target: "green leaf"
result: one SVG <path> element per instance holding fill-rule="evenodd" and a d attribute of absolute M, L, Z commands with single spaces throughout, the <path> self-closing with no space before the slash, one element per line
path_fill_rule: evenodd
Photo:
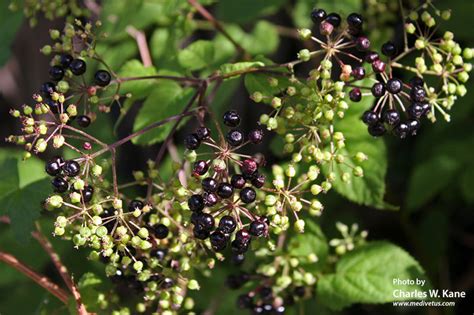
<path fill-rule="evenodd" d="M 0 50 L 0 67 L 2 67 L 7 61 L 10 56 L 11 52 L 11 45 L 20 26 L 21 26 L 23 19 L 23 14 L 20 12 L 13 12 L 9 10 L 8 6 L 11 1 L 2 1 L 0 4 L 0 29 L 2 30 L 0 33 L 0 41 L 2 44 Z"/>
<path fill-rule="evenodd" d="M 211 41 L 203 40 L 199 40 L 194 42 L 178 53 L 178 60 L 181 66 L 187 69 L 192 71 L 201 69 L 207 66 L 213 62 L 214 58 L 214 45 Z"/>
<path fill-rule="evenodd" d="M 415 209 L 423 205 L 443 190 L 443 188 L 448 186 L 459 168 L 460 164 L 458 160 L 454 157 L 440 155 L 424 161 L 421 164 L 417 165 L 410 179 L 408 187 L 408 192 L 406 201 L 408 209 Z"/>
<path fill-rule="evenodd" d="M 254 55 L 262 54 L 263 55 L 269 54 L 273 52 L 278 48 L 279 42 L 279 36 L 276 27 L 272 24 L 266 21 L 260 21 L 256 23 L 256 24 L 251 34 L 243 38 L 243 40 L 239 41 L 246 50 L 250 53 Z"/>
<path fill-rule="evenodd" d="M 322 269 L 325 265 L 327 258 L 329 249 L 327 240 L 320 227 L 313 222 L 306 220 L 305 233 L 296 235 L 290 239 L 288 246 L 288 251 L 291 256 L 298 258 L 298 261 L 303 265 L 310 265 L 304 268 L 310 268 L 312 271 Z M 315 254 L 319 260 L 315 263 L 310 261 L 308 255 Z"/>
<path fill-rule="evenodd" d="M 361 9 L 361 0 L 321 0 L 317 1 L 313 0 L 298 0 L 293 11 L 293 18 L 296 26 L 302 28 L 302 27 L 309 28 L 313 25 L 310 16 L 311 11 L 316 7 L 322 8 L 328 12 L 337 12 L 346 15 L 353 12 L 359 12 Z"/>
<path fill-rule="evenodd" d="M 355 203 L 373 207 L 379 209 L 396 209 L 384 201 L 385 189 L 385 179 L 387 167 L 387 154 L 385 144 L 381 138 L 376 139 L 369 135 L 366 127 L 361 120 L 362 112 L 368 108 L 373 99 L 367 96 L 363 102 L 351 105 L 344 118 L 335 122 L 335 130 L 343 133 L 346 140 L 346 147 L 337 152 L 347 156 L 352 157 L 358 152 L 363 152 L 368 156 L 368 160 L 360 164 L 364 171 L 364 177 L 353 177 L 349 183 L 343 182 L 341 177 L 344 172 L 352 172 L 350 168 L 343 164 L 334 163 L 332 169 L 336 174 L 336 179 L 333 185 L 336 191 L 346 198 Z M 322 168 L 326 174 L 329 172 L 328 168 Z"/>
<path fill-rule="evenodd" d="M 259 92 L 263 94 L 262 95 L 268 97 L 264 99 L 263 98 L 263 102 L 270 103 L 272 96 L 280 93 L 286 89 L 289 85 L 288 78 L 281 76 L 276 76 L 270 77 L 266 74 L 258 73 L 251 73 L 245 75 L 244 84 L 250 96 L 255 92 Z M 276 79 L 278 83 L 276 86 L 270 84 L 270 78 Z"/>
<path fill-rule="evenodd" d="M 224 0 L 218 2 L 217 9 L 217 15 L 218 19 L 226 22 L 239 23 L 243 23 L 251 21 L 259 16 L 273 14 L 284 4 L 286 0 L 241 0 L 237 1 L 233 0 Z"/>
<path fill-rule="evenodd" d="M 407 300 L 416 300 L 416 297 L 395 297 L 401 294 L 394 294 L 398 289 L 409 293 L 416 290 L 426 292 L 431 286 L 426 282 L 423 286 L 419 284 L 408 285 L 394 282 L 398 279 L 407 280 L 426 279 L 424 271 L 416 260 L 401 248 L 388 242 L 381 241 L 369 243 L 343 256 L 337 264 L 335 273 L 322 276 L 317 284 L 317 292 L 319 300 L 333 310 L 339 310 L 355 303 L 368 303 L 373 304 Z"/>
<path fill-rule="evenodd" d="M 0 208 L 0 214 L 7 214 L 10 218 L 13 232 L 18 241 L 22 242 L 28 239 L 33 228 L 33 223 L 39 216 L 41 208 L 41 203 L 46 196 L 45 187 L 47 187 L 47 180 L 42 180 L 46 175 L 42 162 L 33 158 L 27 161 L 22 161 L 19 153 L 13 153 L 12 155 L 10 150 L 2 150 L 0 154 L 0 172 L 2 176 L 0 183 L 0 204 L 2 204 L 2 208 Z"/>
<path fill-rule="evenodd" d="M 93 311 L 95 312 L 100 311 L 100 303 L 99 301 L 100 287 L 103 281 L 96 274 L 89 272 L 84 274 L 81 278 L 78 283 L 78 289 L 80 292 L 83 303 L 86 305 L 88 311 Z"/>
<path fill-rule="evenodd" d="M 192 88 L 183 89 L 176 82 L 168 81 L 161 81 L 153 90 L 148 98 L 146 99 L 135 120 L 133 131 L 138 131 L 153 123 L 174 115 L 179 114 L 188 103 L 195 92 Z M 143 145 L 150 145 L 164 140 L 174 124 L 170 122 L 147 132 L 133 139 L 133 143 Z"/>
<path fill-rule="evenodd" d="M 146 67 L 138 60 L 131 60 L 123 65 L 118 74 L 120 78 L 122 78 L 148 76 L 156 75 L 156 70 L 153 66 Z M 155 82 L 155 80 L 150 79 L 148 80 L 136 80 L 123 82 L 121 86 L 121 93 L 130 93 L 134 96 L 139 97 L 145 97 Z"/>

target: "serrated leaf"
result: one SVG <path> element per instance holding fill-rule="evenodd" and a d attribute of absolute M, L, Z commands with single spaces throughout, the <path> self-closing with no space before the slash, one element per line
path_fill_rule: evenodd
<path fill-rule="evenodd" d="M 181 66 L 187 69 L 192 71 L 201 69 L 207 66 L 213 62 L 214 58 L 214 45 L 211 41 L 203 40 L 199 40 L 194 42 L 178 53 L 178 60 Z"/>
<path fill-rule="evenodd" d="M 327 258 L 329 249 L 327 240 L 325 236 L 318 225 L 306 219 L 305 234 L 298 234 L 291 238 L 288 244 L 288 253 L 292 256 L 297 258 L 301 265 L 309 265 L 308 267 L 313 271 L 316 269 L 321 269 L 325 265 Z M 315 254 L 318 259 L 316 263 L 310 261 L 308 255 Z"/>
<path fill-rule="evenodd" d="M 343 133 L 346 140 L 346 147 L 338 152 L 351 158 L 358 152 L 363 152 L 368 156 L 368 160 L 361 163 L 364 173 L 364 177 L 352 177 L 349 183 L 342 181 L 341 177 L 344 172 L 351 172 L 352 169 L 343 164 L 332 163 L 332 170 L 336 175 L 336 179 L 333 184 L 336 191 L 346 198 L 355 203 L 373 207 L 379 209 L 387 209 L 392 210 L 397 209 L 384 201 L 385 191 L 385 179 L 387 168 L 387 155 L 385 143 L 382 138 L 374 138 L 368 134 L 367 128 L 361 120 L 362 112 L 369 108 L 373 99 L 370 97 L 366 97 L 363 102 L 351 105 L 344 118 L 335 122 L 335 130 Z M 327 166 L 322 169 L 326 174 L 330 172 Z"/>
<path fill-rule="evenodd" d="M 380 242 L 372 242 L 358 248 L 342 257 L 337 264 L 335 273 L 322 276 L 317 283 L 317 292 L 319 300 L 333 310 L 339 310 L 355 303 L 367 303 L 372 304 L 408 300 L 414 300 L 418 298 L 394 296 L 395 289 L 410 292 L 416 290 L 424 292 L 431 287 L 426 282 L 423 287 L 419 284 L 409 285 L 403 285 L 399 283 L 394 283 L 394 279 L 409 280 L 426 279 L 425 273 L 417 261 L 405 251 L 396 245 L 381 240 Z"/>
<path fill-rule="evenodd" d="M 191 88 L 184 89 L 180 87 L 180 85 L 171 81 L 162 81 L 155 87 L 147 99 L 146 99 L 135 120 L 133 131 L 137 131 L 153 123 L 174 115 L 179 114 L 188 103 L 195 92 L 195 90 Z M 171 129 L 174 122 L 170 122 L 132 139 L 133 143 L 143 145 L 150 145 L 164 140 Z"/>
<path fill-rule="evenodd" d="M 156 75 L 156 70 L 153 66 L 146 67 L 138 60 L 134 59 L 129 61 L 123 65 L 118 74 L 119 78 L 139 77 Z M 150 79 L 148 80 L 136 80 L 123 82 L 121 85 L 121 93 L 130 93 L 136 97 L 145 97 L 155 82 L 154 80 Z"/>
<path fill-rule="evenodd" d="M 18 241 L 22 242 L 27 240 L 30 236 L 30 233 L 33 229 L 33 223 L 39 216 L 41 208 L 41 203 L 46 196 L 45 187 L 47 187 L 48 179 L 43 179 L 46 175 L 42 163 L 38 160 L 33 158 L 27 161 L 21 161 L 18 153 L 10 154 L 11 150 L 3 150 L 0 155 L 0 172 L 2 175 L 2 181 L 0 181 L 0 204 L 2 204 L 2 208 L 0 208 L 0 212 L 9 216 L 13 232 Z"/>

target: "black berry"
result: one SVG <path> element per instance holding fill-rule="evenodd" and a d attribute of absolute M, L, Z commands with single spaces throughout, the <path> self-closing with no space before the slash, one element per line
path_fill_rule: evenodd
<path fill-rule="evenodd" d="M 59 174 L 61 170 L 61 167 L 64 162 L 64 160 L 60 157 L 54 157 L 46 163 L 45 167 L 45 171 L 51 176 L 55 176 Z"/>
<path fill-rule="evenodd" d="M 221 218 L 218 226 L 221 231 L 227 234 L 231 234 L 235 229 L 237 225 L 235 220 L 232 216 L 226 215 Z"/>
<path fill-rule="evenodd" d="M 128 207 L 129 211 L 133 212 L 134 211 L 138 209 L 138 210 L 142 210 L 144 206 L 144 203 L 142 201 L 138 200 L 135 199 L 130 202 Z"/>
<path fill-rule="evenodd" d="M 383 113 L 383 118 L 384 122 L 392 126 L 394 126 L 398 124 L 400 120 L 400 115 L 396 110 L 392 109 L 385 111 L 384 115 Z"/>
<path fill-rule="evenodd" d="M 371 89 L 372 95 L 376 97 L 380 97 L 384 95 L 386 90 L 384 84 L 380 82 L 378 82 L 374 84 Z"/>
<path fill-rule="evenodd" d="M 46 82 L 42 84 L 40 88 L 40 92 L 43 96 L 50 97 L 52 93 L 54 93 L 56 90 L 56 86 L 54 83 L 50 82 Z"/>
<path fill-rule="evenodd" d="M 227 236 L 221 231 L 217 230 L 212 233 L 211 232 L 210 239 L 211 245 L 215 252 L 216 251 L 220 251 L 224 250 L 227 244 L 228 239 Z"/>
<path fill-rule="evenodd" d="M 153 231 L 156 238 L 160 239 L 164 239 L 168 236 L 169 232 L 169 231 L 168 227 L 162 224 L 157 224 L 159 225 L 154 226 Z"/>
<path fill-rule="evenodd" d="M 238 146 L 243 143 L 244 137 L 243 133 L 239 130 L 233 130 L 229 131 L 226 137 L 228 143 L 232 146 Z"/>
<path fill-rule="evenodd" d="M 390 41 L 388 41 L 382 45 L 382 52 L 385 56 L 390 57 L 392 57 L 396 55 L 397 51 L 397 49 L 394 43 Z"/>
<path fill-rule="evenodd" d="M 209 237 L 210 233 L 210 231 L 204 228 L 200 225 L 195 225 L 193 229 L 193 235 L 198 239 L 204 240 L 205 239 Z"/>
<path fill-rule="evenodd" d="M 75 59 L 70 63 L 69 68 L 74 75 L 81 75 L 85 73 L 86 71 L 86 64 L 84 60 L 80 59 Z"/>
<path fill-rule="evenodd" d="M 381 136 L 385 134 L 386 130 L 383 124 L 379 122 L 369 126 L 368 129 L 369 134 L 375 137 L 377 137 Z"/>
<path fill-rule="evenodd" d="M 222 198 L 226 199 L 231 197 L 233 193 L 233 188 L 230 184 L 226 183 L 220 183 L 218 186 L 217 191 L 217 195 Z"/>
<path fill-rule="evenodd" d="M 265 175 L 257 172 L 258 173 L 253 174 L 251 181 L 252 185 L 257 188 L 260 188 L 264 186 L 265 182 Z"/>
<path fill-rule="evenodd" d="M 372 63 L 372 68 L 375 73 L 381 73 L 385 71 L 386 65 L 384 62 L 379 59 L 378 59 L 373 62 Z"/>
<path fill-rule="evenodd" d="M 204 200 L 202 196 L 200 195 L 192 195 L 188 200 L 188 205 L 191 211 L 202 211 L 204 208 Z"/>
<path fill-rule="evenodd" d="M 203 179 L 201 183 L 203 190 L 207 192 L 215 192 L 217 189 L 218 182 L 213 178 L 212 177 L 208 177 L 204 179 Z"/>
<path fill-rule="evenodd" d="M 409 82 L 410 86 L 414 87 L 417 86 L 421 86 L 421 88 L 424 84 L 424 80 L 421 78 L 417 76 L 416 76 L 412 78 L 411 78 Z"/>
<path fill-rule="evenodd" d="M 198 136 L 199 135 L 192 133 L 194 134 L 190 134 L 185 137 L 184 142 L 185 147 L 189 150 L 195 150 L 200 147 L 201 141 Z"/>
<path fill-rule="evenodd" d="M 241 121 L 239 114 L 235 111 L 231 110 L 224 113 L 223 118 L 223 120 L 224 124 L 230 127 L 237 127 L 240 123 L 240 119 Z"/>
<path fill-rule="evenodd" d="M 262 129 L 253 129 L 248 135 L 248 140 L 254 144 L 258 144 L 262 142 L 264 134 Z"/>
<path fill-rule="evenodd" d="M 356 13 L 351 13 L 351 14 L 347 16 L 347 22 L 349 26 L 350 27 L 358 30 L 362 28 L 363 22 L 363 18 L 360 14 Z"/>
<path fill-rule="evenodd" d="M 364 78 L 365 76 L 365 69 L 362 67 L 356 67 L 352 70 L 352 74 L 355 79 L 360 80 Z"/>
<path fill-rule="evenodd" d="M 82 197 L 82 201 L 85 203 L 87 203 L 91 201 L 93 196 L 94 190 L 94 189 L 92 186 L 88 185 L 86 186 L 85 186 L 81 193 Z"/>
<path fill-rule="evenodd" d="M 386 86 L 387 91 L 392 94 L 397 94 L 401 92 L 403 87 L 403 84 L 401 80 L 397 78 L 392 78 L 387 81 Z"/>
<path fill-rule="evenodd" d="M 410 91 L 410 97 L 412 101 L 416 102 L 420 102 L 420 103 L 424 101 L 426 96 L 426 93 L 422 86 L 414 86 Z"/>
<path fill-rule="evenodd" d="M 54 178 L 53 177 L 52 184 L 55 192 L 62 193 L 66 192 L 69 188 L 69 184 L 68 183 L 64 178 L 58 176 Z"/>
<path fill-rule="evenodd" d="M 241 169 L 242 173 L 248 175 L 254 174 L 257 170 L 258 169 L 258 165 L 256 161 L 253 159 L 246 159 L 242 162 Z"/>
<path fill-rule="evenodd" d="M 372 63 L 377 60 L 379 60 L 379 56 L 376 52 L 372 51 L 371 51 L 366 54 L 365 59 L 366 62 L 371 64 Z"/>
<path fill-rule="evenodd" d="M 364 112 L 363 117 L 362 115 L 362 120 L 365 124 L 369 125 L 373 125 L 377 123 L 379 119 L 378 120 L 378 115 L 374 112 L 369 110 L 369 111 Z"/>
<path fill-rule="evenodd" d="M 252 221 L 249 227 L 249 233 L 253 236 L 259 237 L 264 235 L 267 231 L 267 224 L 259 220 Z"/>
<path fill-rule="evenodd" d="M 91 124 L 91 120 L 88 116 L 84 115 L 79 115 L 76 120 L 78 125 L 81 127 L 85 128 L 89 126 Z"/>
<path fill-rule="evenodd" d="M 407 121 L 407 124 L 409 128 L 409 131 L 411 135 L 416 135 L 421 125 L 419 120 L 415 119 L 411 119 Z"/>
<path fill-rule="evenodd" d="M 64 69 L 60 66 L 52 66 L 49 70 L 49 75 L 52 81 L 59 81 L 63 78 L 64 74 Z"/>
<path fill-rule="evenodd" d="M 196 133 L 195 134 L 200 141 L 201 139 L 201 141 L 209 138 L 211 133 L 210 129 L 206 127 L 200 127 L 196 129 Z"/>
<path fill-rule="evenodd" d="M 360 102 L 362 98 L 362 93 L 360 89 L 358 88 L 353 88 L 349 93 L 349 98 L 354 102 Z"/>
<path fill-rule="evenodd" d="M 405 123 L 400 123 L 399 125 L 395 127 L 393 131 L 395 135 L 402 139 L 405 138 L 408 134 L 409 130 L 409 126 Z"/>
<path fill-rule="evenodd" d="M 339 14 L 335 13 L 331 13 L 326 16 L 325 21 L 329 23 L 335 27 L 336 28 L 340 26 L 341 22 L 341 17 Z"/>
<path fill-rule="evenodd" d="M 208 170 L 209 169 L 209 165 L 206 161 L 202 160 L 199 160 L 195 162 L 193 168 L 193 173 L 196 175 L 201 176 L 205 174 Z"/>
<path fill-rule="evenodd" d="M 241 200 L 245 203 L 252 203 L 256 198 L 256 193 L 254 189 L 249 187 L 246 187 L 240 191 L 240 196 Z"/>
<path fill-rule="evenodd" d="M 418 103 L 414 103 L 408 107 L 407 110 L 408 115 L 412 118 L 417 119 L 421 118 L 423 116 L 424 112 L 424 110 L 422 104 Z"/>
<path fill-rule="evenodd" d="M 311 13 L 311 18 L 313 22 L 317 24 L 324 20 L 326 18 L 327 14 L 325 10 L 321 9 L 314 9 Z"/>
<path fill-rule="evenodd" d="M 214 193 L 204 193 L 203 196 L 205 206 L 210 207 L 211 207 L 217 204 L 218 200 L 218 198 L 216 194 Z"/>
<path fill-rule="evenodd" d="M 80 171 L 80 167 L 79 163 L 73 160 L 67 160 L 62 167 L 62 169 L 67 176 L 72 177 L 76 176 L 78 175 Z"/>
<path fill-rule="evenodd" d="M 243 188 L 244 187 L 246 183 L 246 179 L 242 175 L 238 174 L 234 174 L 231 178 L 231 184 L 234 188 L 239 189 Z"/>
<path fill-rule="evenodd" d="M 99 70 L 95 73 L 94 78 L 95 84 L 99 86 L 104 87 L 110 84 L 111 80 L 111 76 L 109 72 L 105 70 Z"/>
<path fill-rule="evenodd" d="M 356 48 L 360 51 L 367 51 L 370 47 L 370 40 L 366 37 L 365 36 L 361 36 L 356 39 Z"/>
<path fill-rule="evenodd" d="M 198 217 L 197 218 L 196 225 L 198 225 L 202 227 L 207 230 L 211 231 L 214 227 L 215 223 L 214 217 L 210 214 L 206 213 L 200 213 Z"/>
<path fill-rule="evenodd" d="M 71 55 L 67 54 L 62 54 L 60 57 L 60 64 L 65 68 L 69 67 L 69 66 L 73 60 L 74 59 Z"/>

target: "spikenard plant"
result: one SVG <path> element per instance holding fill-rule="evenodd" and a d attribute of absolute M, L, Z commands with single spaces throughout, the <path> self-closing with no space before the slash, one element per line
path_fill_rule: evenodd
<path fill-rule="evenodd" d="M 234 24 L 221 24 L 204 6 L 212 2 L 182 1 L 104 1 L 103 9 L 90 3 L 86 9 L 73 2 L 26 1 L 22 8 L 34 25 L 38 11 L 51 18 L 68 15 L 63 30 L 49 30 L 52 43 L 43 47 L 41 53 L 52 57 L 49 78 L 33 96 L 33 103 L 10 111 L 21 123 L 21 132 L 6 139 L 25 148 L 24 159 L 54 151 L 44 166 L 51 178 L 52 192 L 44 201 L 45 216 L 54 216 L 54 236 L 72 241 L 71 246 L 89 248 L 89 260 L 101 261 L 113 285 L 102 292 L 96 284 L 105 281 L 86 273 L 74 295 L 78 311 L 121 314 L 154 312 L 158 314 L 192 313 L 199 295 L 188 291 L 199 290 L 202 277 L 212 277 L 228 259 L 237 266 L 236 272 L 227 276 L 226 285 L 240 292 L 235 307 L 248 310 L 253 314 L 284 314 L 296 302 L 315 298 L 333 310 L 357 303 L 381 303 L 413 297 L 394 297 L 392 279 L 425 278 L 423 269 L 407 252 L 388 242 L 366 241 L 368 232 L 336 223 L 342 237 L 328 241 L 316 221 L 327 210 L 320 196 L 329 193 L 332 188 L 351 201 L 380 209 L 394 207 L 383 200 L 385 165 L 377 159 L 386 152 L 382 142 L 373 138 L 390 133 L 402 139 L 423 132 L 422 124 L 441 117 L 449 121 L 449 109 L 467 92 L 464 84 L 468 79 L 474 50 L 460 47 L 451 31 L 439 35 L 438 21 L 450 18 L 450 11 L 440 11 L 429 1 L 399 9 L 403 18 L 403 45 L 385 39 L 380 47 L 374 46 L 364 24 L 378 20 L 355 13 L 344 16 L 319 8 L 306 10 L 302 28 L 281 30 L 300 39 L 305 47 L 290 62 L 276 63 L 266 57 L 277 47 L 278 34 L 270 22 L 260 21 L 249 34 Z M 134 171 L 132 176 L 120 178 L 119 148 L 129 141 L 144 146 L 162 142 L 156 157 L 150 159 L 144 169 Z M 29 232 L 37 210 L 34 203 L 27 219 L 18 216 L 22 199 L 31 191 L 47 189 L 43 181 L 31 181 L 27 186 L 13 184 L 12 194 L 5 196 L 12 225 L 16 230 Z M 245 117 L 226 105 L 242 77 L 252 105 L 268 109 L 249 130 L 238 128 Z M 102 140 L 103 129 L 111 129 L 102 116 L 119 111 L 117 126 L 136 102 L 142 103 L 130 134 L 115 141 Z M 276 155 L 271 164 L 259 151 L 261 141 L 272 136 Z M 195 33 L 204 29 L 219 32 L 212 40 L 192 40 Z M 173 144 L 177 131 L 187 125 L 193 130 L 184 137 L 184 146 Z M 19 180 L 16 164 L 7 160 L 2 167 Z M 153 30 L 151 56 L 144 33 L 136 29 Z M 138 46 L 127 38 L 127 32 L 137 40 L 141 61 L 134 59 Z M 401 287 L 407 291 L 419 288 L 416 284 Z M 124 296 L 119 288 L 135 291 Z M 100 8 L 103 21 L 96 20 Z M 87 131 L 96 124 L 95 132 Z"/>

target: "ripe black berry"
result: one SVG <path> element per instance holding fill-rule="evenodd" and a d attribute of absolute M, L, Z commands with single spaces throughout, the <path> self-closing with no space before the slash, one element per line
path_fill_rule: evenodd
<path fill-rule="evenodd" d="M 86 185 L 82 191 L 81 190 L 82 200 L 85 204 L 86 203 L 90 202 L 92 199 L 94 191 L 94 189 L 92 186 L 88 185 L 87 186 Z"/>
<path fill-rule="evenodd" d="M 402 91 L 403 85 L 402 81 L 400 79 L 396 78 L 392 78 L 387 81 L 386 86 L 387 91 L 392 94 L 397 94 Z"/>
<path fill-rule="evenodd" d="M 376 97 L 380 97 L 384 95 L 385 93 L 385 87 L 383 83 L 379 82 L 378 82 L 374 84 L 371 89 L 372 95 Z"/>
<path fill-rule="evenodd" d="M 211 231 L 214 227 L 215 223 L 214 217 L 210 214 L 206 213 L 200 213 L 196 221 L 196 225 L 198 225 L 202 227 L 207 230 Z"/>
<path fill-rule="evenodd" d="M 69 184 L 68 183 L 64 178 L 58 176 L 54 178 L 53 177 L 52 184 L 55 192 L 62 193 L 66 192 L 69 188 Z"/>
<path fill-rule="evenodd" d="M 61 166 L 64 162 L 63 158 L 59 157 L 54 157 L 46 163 L 45 167 L 45 171 L 51 176 L 55 176 L 59 174 L 61 170 Z"/>
<path fill-rule="evenodd" d="M 400 120 L 400 115 L 396 110 L 392 109 L 385 111 L 384 115 L 383 113 L 383 118 L 384 122 L 392 126 L 394 126 L 398 124 Z"/>
<path fill-rule="evenodd" d="M 226 183 L 220 183 L 218 186 L 217 191 L 217 195 L 222 198 L 226 199 L 231 197 L 233 193 L 233 188 L 230 184 Z"/>
<path fill-rule="evenodd" d="M 67 176 L 72 177 L 76 176 L 78 175 L 80 171 L 80 167 L 79 163 L 73 160 L 67 160 L 62 167 L 62 169 Z"/>
<path fill-rule="evenodd" d="M 426 96 L 426 93 L 422 86 L 414 86 L 410 91 L 410 97 L 412 101 L 416 102 L 420 102 L 420 103 L 424 101 Z"/>
<path fill-rule="evenodd" d="M 232 146 L 238 146 L 243 143 L 244 137 L 243 133 L 239 130 L 232 130 L 228 132 L 226 138 L 228 143 Z"/>
<path fill-rule="evenodd" d="M 69 68 L 74 75 L 81 75 L 85 73 L 86 69 L 86 64 L 84 60 L 80 59 L 75 59 L 70 63 Z"/>
<path fill-rule="evenodd" d="M 360 14 L 356 13 L 351 13 L 351 14 L 347 16 L 347 22 L 350 27 L 356 29 L 361 29 L 363 24 L 363 18 Z"/>
<path fill-rule="evenodd" d="M 252 185 L 257 188 L 260 188 L 264 186 L 265 182 L 265 175 L 257 172 L 258 173 L 253 174 L 251 181 Z"/>
<path fill-rule="evenodd" d="M 40 92 L 43 96 L 50 97 L 52 93 L 54 93 L 56 90 L 56 86 L 54 83 L 50 82 L 46 82 L 42 84 L 40 88 Z"/>
<path fill-rule="evenodd" d="M 374 112 L 369 110 L 369 111 L 364 112 L 363 117 L 362 115 L 362 120 L 365 124 L 369 125 L 373 125 L 377 123 L 379 119 L 378 120 L 378 115 Z"/>
<path fill-rule="evenodd" d="M 313 22 L 317 24 L 319 23 L 326 18 L 327 15 L 325 10 L 321 9 L 314 9 L 311 13 L 311 18 Z"/>
<path fill-rule="evenodd" d="M 412 135 L 416 135 L 418 130 L 419 129 L 421 125 L 419 121 L 420 120 L 415 119 L 411 119 L 407 121 L 407 124 L 409 128 L 409 133 Z"/>
<path fill-rule="evenodd" d="M 242 173 L 248 175 L 254 174 L 257 170 L 258 169 L 258 165 L 256 161 L 253 159 L 246 159 L 242 162 L 241 169 Z"/>
<path fill-rule="evenodd" d="M 259 220 L 252 221 L 249 227 L 249 233 L 253 236 L 259 237 L 267 233 L 267 224 Z"/>
<path fill-rule="evenodd" d="M 331 13 L 326 16 L 325 21 L 329 23 L 335 27 L 336 28 L 340 26 L 341 22 L 341 17 L 339 14 L 335 13 Z"/>
<path fill-rule="evenodd" d="M 386 65 L 384 62 L 379 59 L 378 59 L 373 62 L 372 63 L 372 68 L 375 73 L 381 73 L 385 71 Z"/>
<path fill-rule="evenodd" d="M 239 114 L 235 111 L 234 110 L 230 110 L 230 111 L 225 112 L 223 116 L 223 120 L 224 124 L 230 127 L 237 127 L 240 123 L 240 118 Z"/>
<path fill-rule="evenodd" d="M 430 111 L 431 109 L 431 105 L 428 103 L 423 103 L 422 105 L 423 111 L 423 115 L 427 115 Z"/>
<path fill-rule="evenodd" d="M 195 162 L 193 168 L 193 173 L 196 175 L 201 176 L 205 174 L 208 170 L 209 169 L 209 165 L 206 161 L 202 160 L 199 160 Z"/>
<path fill-rule="evenodd" d="M 140 200 L 135 199 L 130 202 L 128 207 L 129 211 L 133 212 L 134 211 L 138 209 L 138 210 L 142 210 L 144 206 L 144 203 Z"/>
<path fill-rule="evenodd" d="M 210 239 L 211 245 L 214 251 L 216 251 L 216 252 L 224 250 L 227 244 L 228 239 L 227 236 L 221 231 L 217 230 L 212 233 L 211 232 Z"/>
<path fill-rule="evenodd" d="M 169 232 L 169 231 L 168 227 L 162 224 L 157 224 L 159 225 L 154 226 L 153 231 L 156 238 L 160 239 L 164 239 L 168 236 Z"/>
<path fill-rule="evenodd" d="M 243 188 L 245 186 L 246 182 L 245 177 L 239 174 L 234 174 L 231 178 L 231 184 L 234 188 L 239 189 Z"/>
<path fill-rule="evenodd" d="M 411 78 L 409 82 L 410 86 L 414 87 L 417 86 L 421 86 L 421 88 L 424 84 L 424 80 L 421 78 L 417 76 L 416 76 L 412 78 Z"/>
<path fill-rule="evenodd" d="M 209 128 L 203 126 L 198 128 L 197 127 L 195 135 L 197 135 L 197 138 L 202 141 L 203 140 L 208 139 L 210 136 L 211 132 Z"/>
<path fill-rule="evenodd" d="M 251 238 L 250 232 L 245 229 L 240 229 L 242 230 L 237 231 L 235 235 L 235 240 L 239 241 L 240 242 L 249 242 Z"/>
<path fill-rule="evenodd" d="M 379 60 L 379 55 L 375 52 L 373 51 L 371 51 L 367 53 L 365 57 L 365 61 L 368 63 L 372 63 L 377 60 Z"/>
<path fill-rule="evenodd" d="M 163 248 L 164 249 L 157 248 L 159 249 L 153 250 L 150 252 L 150 256 L 156 258 L 160 261 L 161 261 L 165 258 L 167 253 L 167 249 Z"/>
<path fill-rule="evenodd" d="M 56 114 L 59 113 L 59 103 L 55 101 L 48 97 L 45 98 L 44 103 L 48 105 L 51 112 Z"/>
<path fill-rule="evenodd" d="M 105 70 L 99 70 L 95 73 L 94 78 L 95 84 L 99 86 L 104 87 L 110 84 L 111 80 L 111 76 L 109 72 Z"/>
<path fill-rule="evenodd" d="M 414 103 L 408 107 L 407 110 L 408 115 L 412 118 L 417 119 L 421 118 L 423 116 L 424 112 L 424 110 L 422 104 L 418 103 Z"/>
<path fill-rule="evenodd" d="M 160 288 L 166 289 L 170 289 L 174 284 L 174 283 L 173 279 L 169 278 L 164 278 L 160 285 L 162 287 Z"/>
<path fill-rule="evenodd" d="M 360 80 L 364 78 L 365 76 L 365 69 L 362 67 L 355 67 L 352 72 L 353 77 L 358 80 Z"/>
<path fill-rule="evenodd" d="M 205 239 L 210 236 L 210 231 L 206 229 L 200 225 L 195 225 L 193 228 L 193 235 L 198 239 L 204 240 Z"/>
<path fill-rule="evenodd" d="M 216 194 L 214 193 L 204 193 L 203 196 L 205 206 L 210 207 L 211 207 L 217 204 L 218 200 L 218 198 Z"/>
<path fill-rule="evenodd" d="M 73 60 L 73 57 L 71 55 L 67 54 L 62 54 L 60 57 L 60 64 L 65 68 L 69 67 L 69 66 Z"/>
<path fill-rule="evenodd" d="M 367 51 L 370 47 L 370 40 L 366 37 L 365 36 L 361 36 L 356 39 L 356 48 L 360 51 Z"/>
<path fill-rule="evenodd" d="M 409 126 L 405 123 L 400 123 L 399 125 L 395 127 L 393 131 L 395 135 L 402 139 L 406 137 L 408 134 L 409 130 Z"/>
<path fill-rule="evenodd" d="M 84 115 L 79 115 L 76 120 L 78 125 L 81 127 L 85 128 L 89 126 L 91 122 L 91 120 L 88 116 Z"/>
<path fill-rule="evenodd" d="M 201 183 L 203 190 L 207 192 L 215 192 L 217 189 L 218 182 L 213 178 L 212 177 L 208 177 L 208 178 L 203 179 Z"/>
<path fill-rule="evenodd" d="M 377 137 L 381 136 L 385 134 L 386 130 L 383 124 L 379 122 L 372 125 L 369 125 L 368 130 L 369 134 L 375 137 Z"/>
<path fill-rule="evenodd" d="M 362 93 L 360 89 L 358 88 L 353 88 L 349 93 L 349 98 L 354 102 L 360 102 L 362 98 Z"/>
<path fill-rule="evenodd" d="M 188 200 L 188 205 L 190 209 L 190 210 L 195 212 L 198 211 L 202 211 L 204 208 L 204 200 L 202 196 L 200 195 L 192 195 Z"/>
<path fill-rule="evenodd" d="M 54 66 L 49 69 L 49 75 L 52 81 L 59 81 L 63 78 L 64 74 L 64 69 L 60 66 Z"/>
<path fill-rule="evenodd" d="M 256 198 L 256 193 L 254 189 L 249 187 L 246 187 L 240 191 L 240 196 L 241 200 L 245 203 L 252 203 Z"/>
<path fill-rule="evenodd" d="M 226 215 L 221 218 L 218 226 L 221 231 L 227 234 L 231 234 L 235 229 L 237 225 L 235 220 L 232 216 Z"/>
<path fill-rule="evenodd" d="M 390 41 L 388 41 L 382 45 L 382 52 L 385 56 L 390 57 L 392 57 L 396 55 L 397 51 L 397 49 L 394 43 Z"/>
<path fill-rule="evenodd" d="M 184 142 L 185 147 L 189 150 L 195 150 L 200 147 L 201 142 L 198 136 L 199 135 L 192 133 L 194 134 L 190 134 L 185 137 Z"/>
<path fill-rule="evenodd" d="M 262 129 L 255 129 L 249 132 L 248 137 L 249 141 L 253 143 L 254 144 L 258 144 L 262 142 L 264 134 Z"/>
<path fill-rule="evenodd" d="M 248 249 L 250 245 L 250 241 L 241 241 L 236 239 L 231 242 L 231 247 L 233 252 L 238 254 L 242 254 L 246 252 Z"/>
<path fill-rule="evenodd" d="M 234 265 L 238 266 L 242 265 L 245 259 L 245 255 L 243 254 L 233 254 L 231 260 Z"/>

